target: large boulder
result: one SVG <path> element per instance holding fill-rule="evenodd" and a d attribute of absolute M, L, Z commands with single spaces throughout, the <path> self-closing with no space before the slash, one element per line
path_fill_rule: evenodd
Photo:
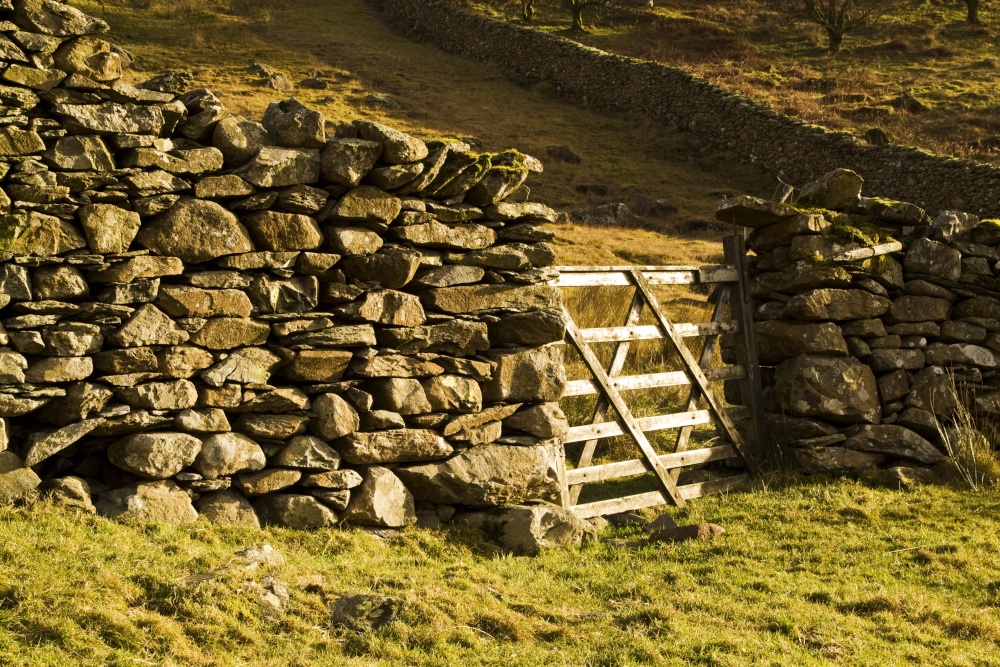
<path fill-rule="evenodd" d="M 877 424 L 880 419 L 881 411 L 876 380 L 871 369 L 854 358 L 803 354 L 784 361 L 776 368 L 773 394 L 780 410 L 792 416 L 814 418 L 835 423 L 864 423 Z"/>
<path fill-rule="evenodd" d="M 562 546 L 578 547 L 586 543 L 596 540 L 597 532 L 592 524 L 579 518 L 572 512 L 550 503 L 539 503 L 531 505 L 519 505 L 481 512 L 469 512 L 458 515 L 455 519 L 456 523 L 466 525 L 484 532 L 496 541 L 503 549 L 518 554 L 535 555 L 544 549 Z"/>
<path fill-rule="evenodd" d="M 472 447 L 445 461 L 414 466 L 402 466 L 394 471 L 418 501 L 439 504 L 458 504 L 474 507 L 489 507 L 521 503 L 531 500 L 552 500 L 558 498 L 561 491 L 559 469 L 564 455 L 562 445 L 559 441 L 548 441 L 536 446 L 524 447 L 489 444 Z"/>
<path fill-rule="evenodd" d="M 39 33 L 56 37 L 70 37 L 105 33 L 110 30 L 106 22 L 88 15 L 69 5 L 52 0 L 16 0 L 12 2 L 0 3 L 10 9 L 12 5 L 14 10 L 11 20 L 19 27 L 26 31 Z"/>
<path fill-rule="evenodd" d="M 796 202 L 800 206 L 813 206 L 827 209 L 840 210 L 846 209 L 858 204 L 863 183 L 862 177 L 855 172 L 848 169 L 838 168 L 826 174 L 815 181 L 804 186 Z"/>
<path fill-rule="evenodd" d="M 177 524 L 191 523 L 197 520 L 198 515 L 192 504 L 191 497 L 172 480 L 159 480 L 150 482 L 143 482 L 101 494 L 96 505 L 99 514 L 108 518 Z"/>
<path fill-rule="evenodd" d="M 378 466 L 373 466 L 365 470 L 363 483 L 351 492 L 350 501 L 342 517 L 345 522 L 354 524 L 395 528 L 406 526 L 416 522 L 416 516 L 413 497 L 400 480 L 389 469 Z"/>
<path fill-rule="evenodd" d="M 142 227 L 136 238 L 143 246 L 161 255 L 177 257 L 185 262 L 196 263 L 208 261 L 226 255 L 251 252 L 254 248 L 247 231 L 234 214 L 215 202 L 190 198 L 183 198 L 171 208 Z"/>

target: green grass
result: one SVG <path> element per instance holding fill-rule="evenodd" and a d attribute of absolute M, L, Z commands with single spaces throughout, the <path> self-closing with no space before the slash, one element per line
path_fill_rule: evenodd
<path fill-rule="evenodd" d="M 851 481 L 770 482 L 743 493 L 703 499 L 674 514 L 683 521 L 712 521 L 725 526 L 727 534 L 713 542 L 677 545 L 650 544 L 633 550 L 606 544 L 547 552 L 536 558 L 503 555 L 472 532 L 408 530 L 390 545 L 362 532 L 218 529 L 200 522 L 188 527 L 124 525 L 44 506 L 0 511 L 0 664 L 15 666 L 68 665 L 812 665 L 1000 665 L 1000 577 L 995 566 L 1000 548 L 1000 496 L 932 486 L 906 492 L 875 490 Z M 405 601 L 400 620 L 378 634 L 357 634 L 331 626 L 327 609 L 336 596 L 361 592 L 394 596 Z M 273 545 L 286 559 L 284 566 L 230 573 L 194 586 L 181 581 L 233 563 L 236 550 L 265 543 Z M 253 588 L 267 575 L 286 583 L 291 599 L 282 613 L 269 614 L 258 605 Z M 638 530 L 622 528 L 605 535 L 620 540 L 639 539 Z"/>

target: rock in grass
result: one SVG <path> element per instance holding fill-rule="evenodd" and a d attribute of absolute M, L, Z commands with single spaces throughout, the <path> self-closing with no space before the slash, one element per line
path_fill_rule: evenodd
<path fill-rule="evenodd" d="M 726 533 L 724 527 L 711 523 L 699 523 L 694 525 L 665 527 L 649 532 L 649 541 L 655 541 L 673 543 L 691 541 L 710 541 Z"/>
<path fill-rule="evenodd" d="M 572 512 L 550 503 L 540 503 L 531 505 L 517 505 L 499 509 L 466 513 L 456 516 L 456 522 L 484 531 L 504 549 L 517 554 L 536 555 L 542 550 L 561 546 L 580 546 L 596 539 L 597 531 L 593 525 L 576 517 Z"/>
<path fill-rule="evenodd" d="M 196 521 L 198 516 L 187 493 L 171 480 L 160 480 L 151 482 L 143 482 L 101 494 L 96 505 L 99 515 L 109 518 L 176 524 L 184 524 Z"/>
<path fill-rule="evenodd" d="M 26 495 L 38 487 L 41 482 L 40 478 L 29 468 L 24 467 L 23 462 L 13 452 L 5 451 L 0 451 L 0 502 L 9 503 Z"/>
<path fill-rule="evenodd" d="M 376 632 L 395 621 L 403 606 L 402 601 L 395 598 L 364 594 L 340 596 L 331 607 L 331 621 L 334 626 L 346 628 L 359 633 Z"/>
<path fill-rule="evenodd" d="M 221 526 L 234 525 L 241 525 L 259 529 L 261 525 L 256 513 L 247 499 L 237 491 L 228 489 L 221 491 L 204 495 L 197 501 L 196 506 L 199 514 L 207 519 L 210 523 Z"/>
<path fill-rule="evenodd" d="M 361 485 L 352 491 L 350 502 L 342 517 L 345 522 L 362 525 L 396 528 L 415 523 L 416 519 L 413 497 L 391 470 L 377 466 L 372 466 L 365 471 L 364 480 Z"/>

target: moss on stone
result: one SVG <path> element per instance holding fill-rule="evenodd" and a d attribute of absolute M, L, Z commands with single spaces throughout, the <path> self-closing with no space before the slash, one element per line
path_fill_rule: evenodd
<path fill-rule="evenodd" d="M 894 241 L 891 236 L 874 224 L 871 217 L 862 215 L 845 213 L 828 212 L 831 225 L 829 234 L 833 237 L 846 243 L 854 242 L 869 246 L 874 246 Z"/>

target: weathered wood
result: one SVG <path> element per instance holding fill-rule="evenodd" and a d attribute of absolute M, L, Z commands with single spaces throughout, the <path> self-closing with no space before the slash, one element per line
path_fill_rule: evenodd
<path fill-rule="evenodd" d="M 612 377 L 612 384 L 620 391 L 627 391 L 665 387 L 690 385 L 691 381 L 687 373 L 683 371 L 676 371 L 641 375 Z M 705 370 L 706 377 L 711 381 L 736 380 L 745 378 L 745 370 L 740 366 L 727 366 L 714 369 L 710 368 Z M 599 393 L 598 385 L 591 380 L 574 380 L 567 383 L 563 396 L 567 397 L 589 395 Z"/>
<path fill-rule="evenodd" d="M 681 428 L 688 426 L 695 426 L 712 423 L 714 419 L 711 410 L 698 410 L 689 412 L 683 412 L 639 418 L 635 419 L 644 433 Z M 593 424 L 571 427 L 565 441 L 569 443 L 585 441 L 591 439 L 599 439 L 629 434 L 617 422 L 609 421 Z M 733 421 L 739 421 L 749 416 L 749 409 L 741 406 L 726 409 L 727 418 Z"/>
<path fill-rule="evenodd" d="M 735 282 L 740 278 L 732 266 L 689 267 L 650 266 L 644 267 L 555 267 L 561 274 L 548 284 L 560 287 L 610 286 L 631 286 L 630 273 L 635 270 L 642 271 L 651 285 L 673 285 Z"/>
<path fill-rule="evenodd" d="M 869 247 L 860 248 L 844 252 L 833 257 L 831 261 L 838 262 L 851 262 L 858 261 L 902 251 L 903 245 L 898 241 L 892 241 L 892 242 Z"/>
<path fill-rule="evenodd" d="M 669 501 L 660 490 L 623 497 L 578 505 L 574 505 L 571 509 L 579 518 L 584 519 L 636 510 L 665 504 Z M 730 492 L 743 485 L 750 479 L 746 473 L 717 480 L 681 486 L 677 489 L 686 501 L 708 495 Z"/>
<path fill-rule="evenodd" d="M 664 311 L 650 284 L 640 271 L 635 271 L 631 273 L 637 286 L 645 298 L 648 305 L 677 350 L 687 370 L 700 390 L 729 440 L 737 449 L 748 465 L 752 465 L 752 455 L 747 449 L 740 434 L 726 413 L 721 402 L 711 389 L 709 382 L 699 364 L 681 338 L 677 335 L 669 318 Z"/>
<path fill-rule="evenodd" d="M 583 360 L 600 386 L 611 405 L 618 414 L 622 426 L 635 441 L 663 486 L 668 497 L 680 508 L 686 504 L 678 494 L 676 484 L 667 469 L 661 465 L 657 454 L 643 432 L 640 425 L 621 396 L 612 385 L 609 377 L 600 361 L 582 337 L 576 324 L 567 312 L 565 314 L 567 322 L 567 334 L 578 349 Z M 647 303 L 652 304 L 647 297 Z"/>
<path fill-rule="evenodd" d="M 746 263 L 746 247 L 744 237 L 740 235 L 724 238 L 724 255 L 739 271 L 740 279 L 734 287 L 736 291 L 732 306 L 733 317 L 742 323 L 737 350 L 737 361 L 746 371 L 746 376 L 741 383 L 741 396 L 744 405 L 749 407 L 751 413 L 750 446 L 744 454 L 748 467 L 752 470 L 759 465 L 764 443 L 767 436 L 762 396 L 763 393 L 755 331 L 753 324 L 753 305 Z"/>
<path fill-rule="evenodd" d="M 602 465 L 566 471 L 567 484 L 574 485 L 597 482 L 639 475 L 648 472 L 649 468 L 643 459 L 635 459 Z M 658 458 L 668 470 L 715 461 L 726 460 L 739 457 L 738 452 L 728 444 L 712 447 L 662 455 Z"/>
<path fill-rule="evenodd" d="M 630 342 L 624 341 L 617 345 L 611 362 L 608 368 L 608 376 L 613 378 L 619 375 L 623 369 L 630 347 Z M 641 317 L 644 301 L 641 295 L 635 290 L 625 321 L 625 327 L 634 326 Z M 593 438 L 584 442 L 577 468 L 589 466 L 593 458 L 599 439 Z M 609 401 L 602 394 L 599 398 L 590 422 L 592 424 L 600 423 L 608 419 Z M 578 500 L 581 489 L 580 485 L 567 489 L 571 505 Z M 595 383 L 595 391 L 599 392 Z"/>
<path fill-rule="evenodd" d="M 584 339 L 589 343 L 617 342 L 647 340 L 658 340 L 666 338 L 658 325 L 638 325 L 632 326 L 581 329 Z M 739 332 L 740 323 L 733 321 L 727 322 L 719 321 L 700 323 L 683 323 L 674 325 L 679 337 L 697 337 Z"/>
<path fill-rule="evenodd" d="M 719 285 L 716 289 L 716 305 L 712 317 L 712 322 L 721 322 L 726 315 L 731 297 L 731 285 Z M 699 366 L 704 369 L 706 377 L 712 380 L 717 379 L 712 377 L 713 373 L 709 369 L 718 338 L 717 334 L 706 338 L 699 360 Z M 679 433 L 675 442 L 674 452 L 685 451 L 693 430 L 692 427 L 683 427 Z M 688 395 L 687 411 L 698 410 L 702 395 L 697 387 L 692 385 Z M 743 370 L 740 366 L 740 377 L 744 376 Z M 677 480 L 678 471 L 672 473 Z"/>

